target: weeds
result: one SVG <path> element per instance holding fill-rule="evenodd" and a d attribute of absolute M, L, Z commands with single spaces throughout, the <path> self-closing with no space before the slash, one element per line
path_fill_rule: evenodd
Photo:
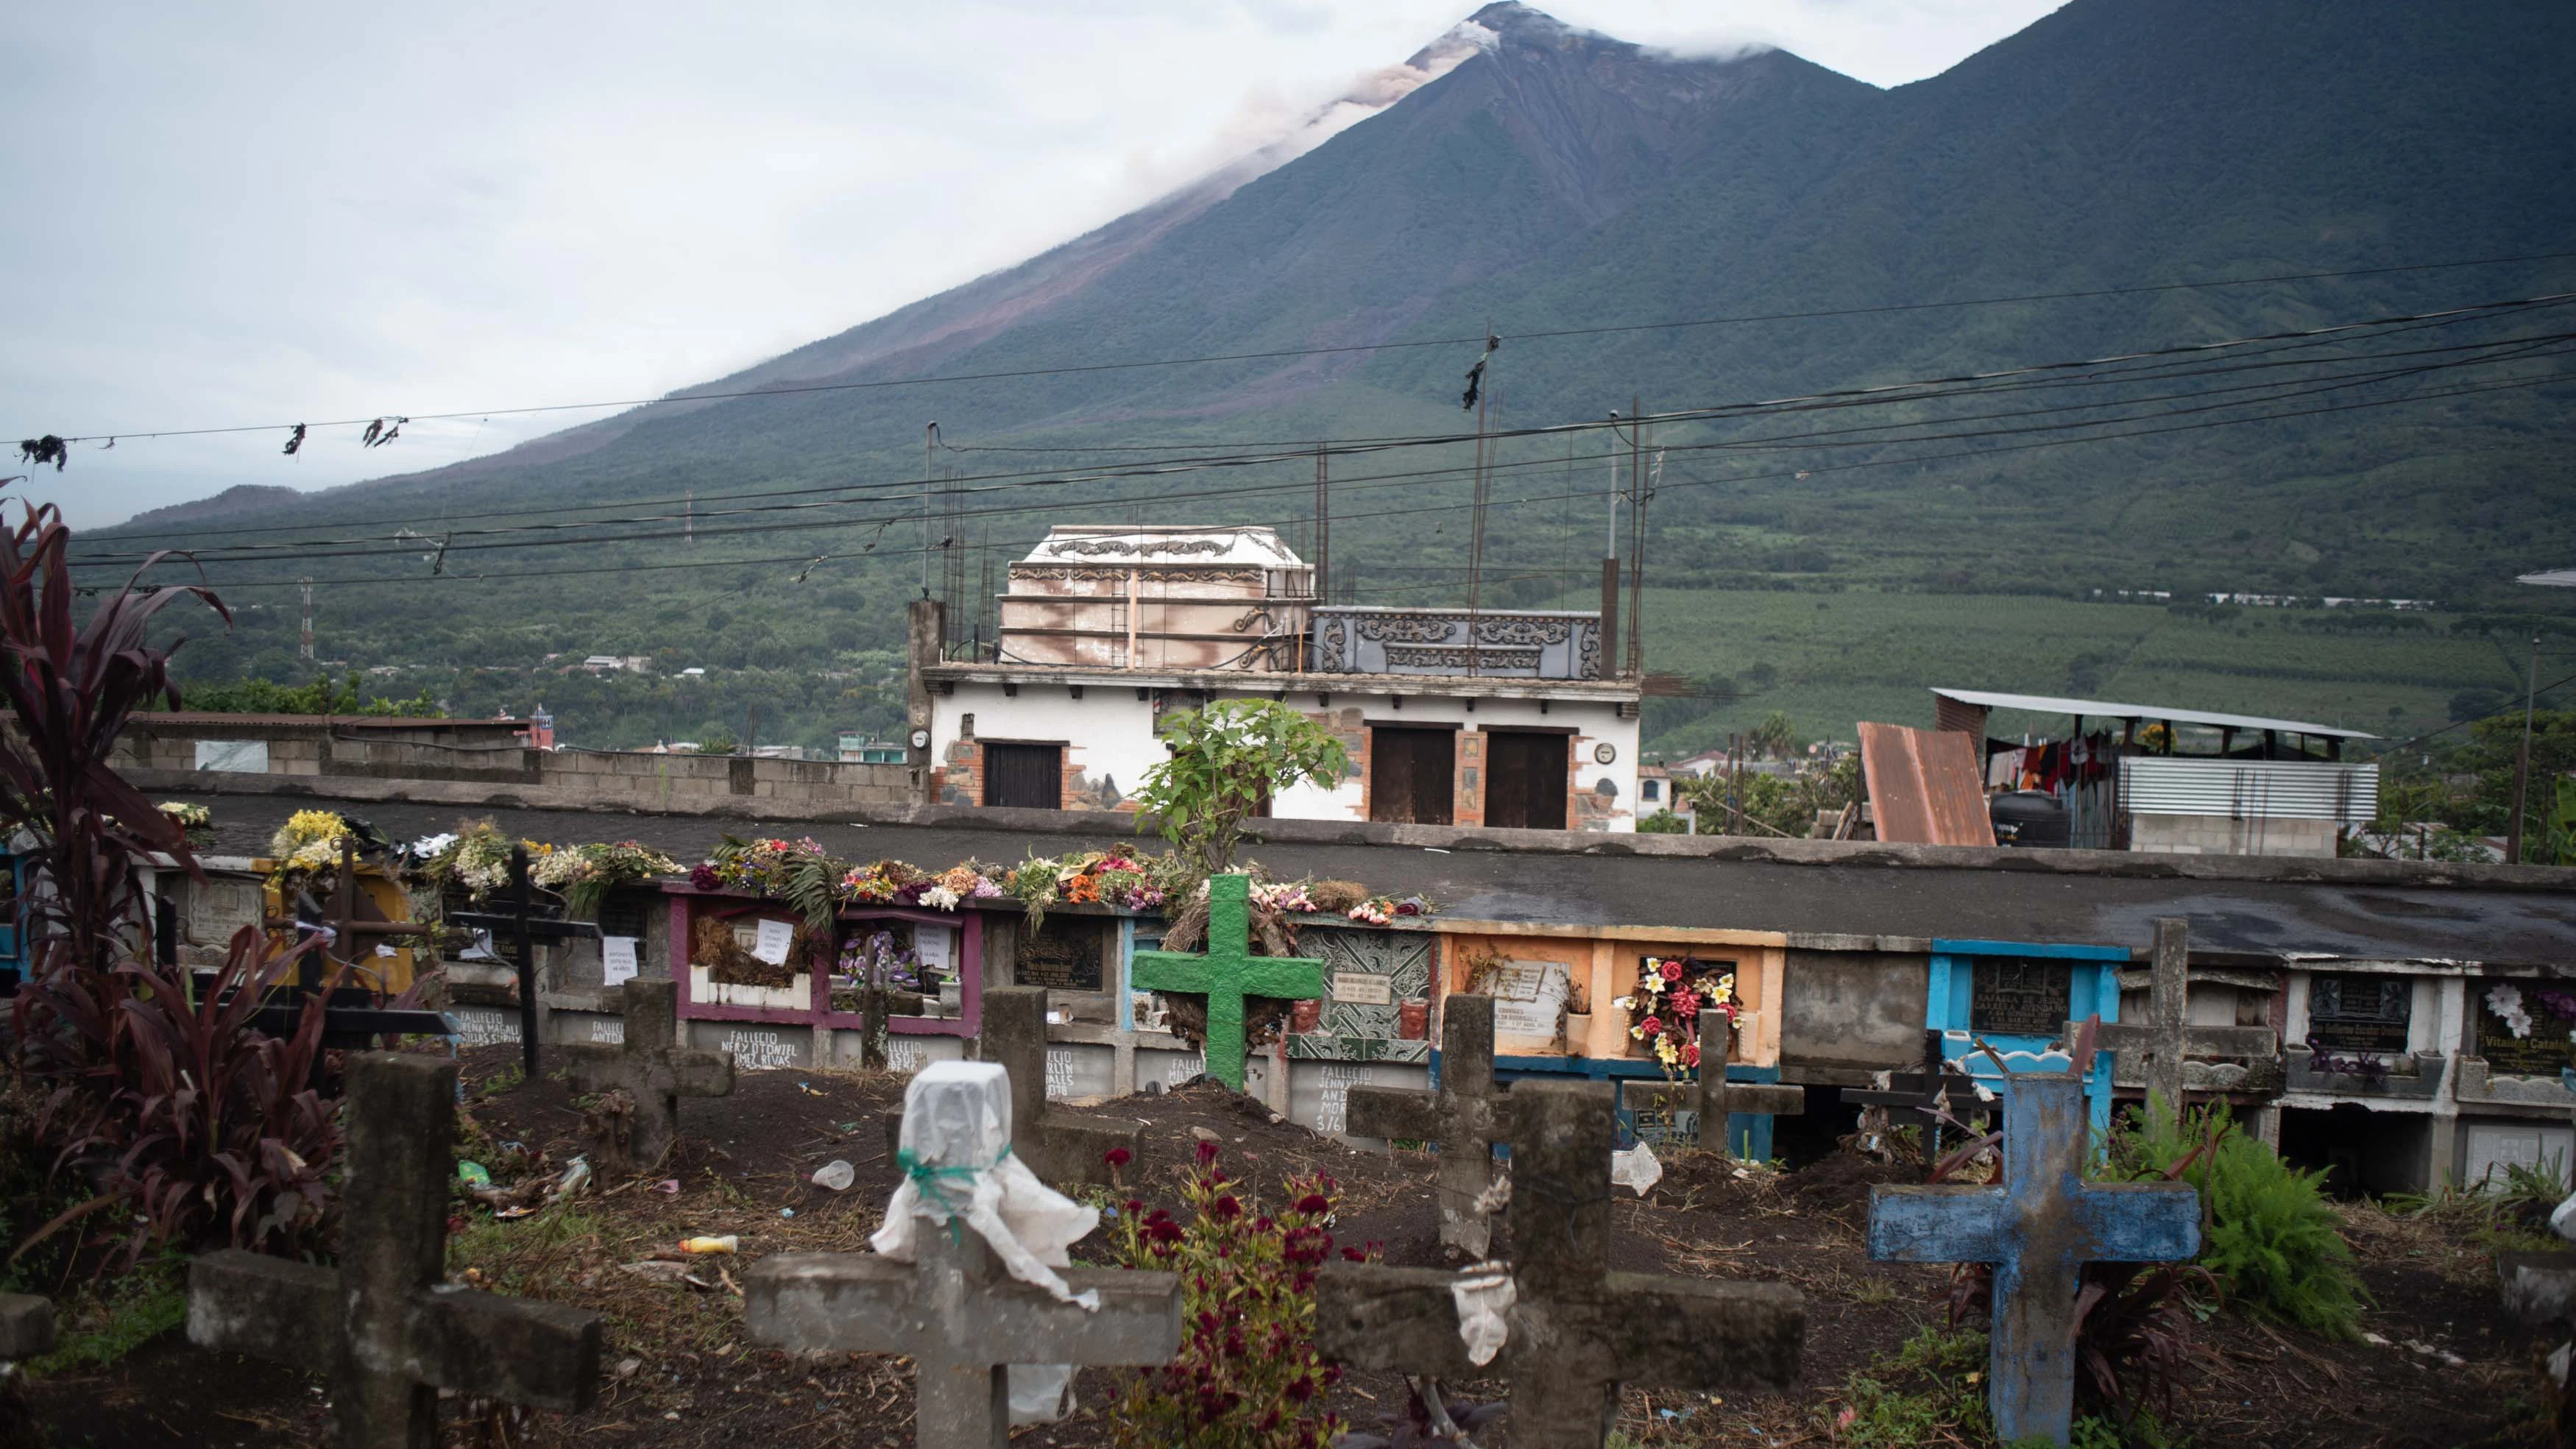
<path fill-rule="evenodd" d="M 55 1350 L 24 1365 L 27 1375 L 36 1378 L 110 1365 L 161 1334 L 178 1328 L 186 1318 L 185 1260 L 170 1255 L 141 1266 L 120 1278 L 102 1281 L 62 1309 L 63 1330 Z"/>

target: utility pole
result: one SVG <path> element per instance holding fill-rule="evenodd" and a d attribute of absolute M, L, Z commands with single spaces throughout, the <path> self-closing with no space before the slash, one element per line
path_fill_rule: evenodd
<path fill-rule="evenodd" d="M 693 547 L 694 541 L 694 489 L 692 484 L 685 492 L 684 533 L 684 546 Z"/>
<path fill-rule="evenodd" d="M 2526 818 L 2526 805 L 2534 715 L 2536 706 L 2536 681 L 2540 642 L 2539 631 L 2534 629 L 2526 698 L 2526 717 L 2516 763 L 2514 795 L 2508 834 L 2507 864 L 2522 863 Z"/>
<path fill-rule="evenodd" d="M 302 660 L 310 662 L 316 659 L 313 626 L 313 584 L 310 576 L 299 580 L 301 595 L 301 616 L 299 656 Z"/>
<path fill-rule="evenodd" d="M 1316 448 L 1313 559 L 1313 591 L 1318 604 L 1329 602 L 1330 544 L 1330 507 L 1328 453 L 1326 445 L 1319 443 Z"/>
<path fill-rule="evenodd" d="M 1609 415 L 1612 421 L 1613 446 L 1608 452 L 1608 515 L 1604 554 L 1601 561 L 1601 594 L 1599 646 L 1600 678 L 1615 678 L 1620 671 L 1619 564 L 1617 545 L 1617 522 L 1619 497 L 1618 411 L 1614 410 Z"/>
<path fill-rule="evenodd" d="M 1497 344 L 1489 325 L 1486 352 L 1479 362 L 1481 374 L 1478 387 L 1476 448 L 1472 487 L 1469 596 L 1466 648 L 1470 678 L 1480 674 L 1480 609 L 1481 571 L 1489 490 L 1487 425 L 1493 381 L 1489 360 Z"/>
<path fill-rule="evenodd" d="M 1628 631 L 1625 673 L 1633 677 L 1642 675 L 1642 613 L 1644 514 L 1651 492 L 1645 457 L 1641 399 L 1633 395 L 1630 427 L 1631 455 L 1629 476 L 1631 533 L 1629 565 L 1630 583 L 1625 623 Z"/>
<path fill-rule="evenodd" d="M 931 537 L 931 473 L 933 453 L 939 434 L 939 426 L 936 421 L 931 421 L 925 427 L 924 464 L 922 487 L 921 563 L 920 597 L 927 599 L 931 597 L 928 579 Z"/>

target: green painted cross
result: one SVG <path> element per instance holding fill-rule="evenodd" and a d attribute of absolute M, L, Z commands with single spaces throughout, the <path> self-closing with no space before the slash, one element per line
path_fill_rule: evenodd
<path fill-rule="evenodd" d="M 1207 1072 L 1240 1093 L 1245 1077 L 1245 998 L 1251 995 L 1299 1001 L 1324 995 L 1323 961 L 1315 959 L 1253 956 L 1248 941 L 1248 876 L 1236 873 L 1209 878 L 1209 913 L 1205 955 L 1158 951 L 1137 952 L 1133 959 L 1132 982 L 1136 988 L 1175 993 L 1203 993 L 1207 999 L 1207 1027 L 1204 1047 Z"/>

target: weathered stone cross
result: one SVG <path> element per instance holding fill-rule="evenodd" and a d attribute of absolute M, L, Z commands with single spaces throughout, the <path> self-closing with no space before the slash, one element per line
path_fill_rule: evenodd
<path fill-rule="evenodd" d="M 1606 1083 L 1525 1080 L 1512 1087 L 1514 1186 L 1509 1218 L 1516 1303 L 1505 1314 L 1509 1332 L 1497 1364 L 1511 1384 L 1510 1438 L 1514 1449 L 1599 1449 L 1611 1425 L 1620 1382 L 1678 1388 L 1784 1388 L 1798 1378 L 1804 1323 L 1803 1297 L 1786 1285 L 1671 1278 L 1609 1271 L 1610 1163 L 1616 1132 L 1614 1096 Z M 1461 1339 L 1449 1272 L 1331 1264 L 1319 1275 L 1316 1345 L 1325 1356 L 1356 1367 L 1459 1379 L 1492 1372 L 1471 1364 Z"/>
<path fill-rule="evenodd" d="M 1724 1012 L 1706 1007 L 1698 1013 L 1700 1061 L 1695 1081 L 1631 1085 L 1626 1090 L 1641 1108 L 1686 1106 L 1697 1113 L 1699 1146 L 1732 1154 L 1727 1137 L 1730 1114 L 1738 1111 L 1756 1115 L 1791 1116 L 1803 1114 L 1804 1088 L 1790 1084 L 1730 1084 L 1727 1080 L 1732 1025 Z"/>
<path fill-rule="evenodd" d="M 1013 1152 L 1043 1180 L 1052 1183 L 1108 1183 L 1106 1153 L 1122 1147 L 1133 1156 L 1140 1151 L 1142 1127 L 1133 1121 L 1093 1121 L 1051 1108 L 1046 1099 L 1046 989 L 1033 987 L 988 988 L 984 993 L 979 1048 L 982 1061 L 1003 1065 L 1010 1080 Z"/>
<path fill-rule="evenodd" d="M 338 1441 L 349 1449 L 432 1449 L 438 1438 L 438 1390 L 575 1413 L 590 1406 L 595 1392 L 603 1329 L 599 1316 L 569 1307 L 444 1286 L 444 1255 L 458 1075 L 453 1062 L 421 1055 L 370 1053 L 349 1056 L 342 1251 L 337 1269 L 229 1249 L 199 1257 L 191 1265 L 187 1332 L 196 1345 L 307 1366 L 318 1352 L 330 1360 Z"/>
<path fill-rule="evenodd" d="M 729 1096 L 734 1086 L 734 1065 L 731 1053 L 676 1047 L 676 983 L 666 979 L 631 978 L 623 984 L 623 1034 L 620 1043 L 575 1043 L 562 1045 L 574 1086 L 584 1092 L 626 1091 L 635 1107 L 627 1143 L 594 1143 L 601 1171 L 648 1170 L 662 1164 L 677 1137 L 679 1096 Z"/>
<path fill-rule="evenodd" d="M 1482 1200 L 1491 1187 L 1494 1144 L 1508 1140 L 1508 1101 L 1494 1081 L 1494 1000 L 1491 996 L 1453 993 L 1444 998 L 1440 1082 L 1436 1092 L 1362 1084 L 1347 1089 L 1347 1123 L 1353 1136 L 1427 1141 L 1440 1146 L 1438 1169 L 1439 1241 L 1480 1260 L 1487 1254 L 1491 1227 Z"/>
<path fill-rule="evenodd" d="M 1141 1155 L 1142 1126 L 1137 1123 L 1087 1120 L 1052 1108 L 1046 1100 L 1046 988 L 995 987 L 984 990 L 978 1049 L 980 1060 L 1004 1066 L 1010 1083 L 1012 1152 L 1049 1184 L 1106 1184 L 1112 1180 L 1105 1157 L 1112 1149 L 1125 1148 L 1133 1158 Z M 892 1159 L 898 1149 L 904 1112 L 899 1106 L 883 1115 L 887 1158 Z"/>
<path fill-rule="evenodd" d="M 2182 1183 L 2087 1183 L 2082 1179 L 2090 1122 L 2082 1079 L 2070 1073 L 2015 1073 L 2006 1091 L 2002 1186 L 1873 1186 L 1868 1245 L 1872 1259 L 1932 1263 L 1978 1262 L 1994 1265 L 1990 1346 L 1990 1405 L 2000 1443 L 2037 1437 L 2065 1445 L 2072 1419 L 2077 1298 L 2083 1266 L 2092 1262 L 2142 1263 L 2188 1259 L 2200 1248 L 2198 1191 Z"/>
<path fill-rule="evenodd" d="M 2189 1026 L 2186 1011 L 2188 984 L 2188 921 L 2177 918 L 2158 918 L 2154 923 L 2154 950 L 2147 1024 L 2097 1023 L 2096 1049 L 2115 1053 L 2115 1064 L 2135 1053 L 2146 1061 L 2145 1079 L 2152 1101 L 2160 1101 L 2167 1120 L 2178 1120 L 2185 1105 L 2187 1056 L 2195 1054 L 2210 1057 L 2270 1057 L 2279 1051 L 2278 1037 L 2267 1027 Z M 2079 1028 L 2068 1023 L 2069 1041 Z"/>
<path fill-rule="evenodd" d="M 753 1341 L 795 1352 L 871 1352 L 909 1355 L 916 1370 L 915 1440 L 920 1449 L 1004 1449 L 1009 1428 L 1008 1365 L 1021 1364 L 1148 1366 L 1168 1362 L 1181 1345 L 1182 1292 L 1178 1278 L 1170 1273 L 1072 1268 L 1057 1270 L 1075 1296 L 1096 1293 L 1097 1308 L 1061 1301 L 1043 1289 L 1005 1276 L 981 1233 L 947 1211 L 944 1192 L 966 1199 L 975 1189 L 965 1181 L 939 1187 L 942 1177 L 991 1170 L 992 1161 L 968 1161 L 916 1127 L 925 1160 L 909 1169 L 925 1185 L 914 1204 L 913 1264 L 873 1254 L 778 1254 L 762 1260 L 745 1273 L 746 1328 Z"/>
<path fill-rule="evenodd" d="M 1249 876 L 1236 873 L 1209 877 L 1209 914 L 1204 955 L 1159 951 L 1134 953 L 1131 980 L 1136 987 L 1155 991 L 1205 994 L 1207 1002 L 1207 1026 L 1204 1046 L 1207 1072 L 1237 1092 L 1243 1091 L 1245 1072 L 1245 997 L 1254 996 L 1306 1001 L 1324 994 L 1323 962 L 1317 959 L 1254 956 L 1248 949 Z"/>

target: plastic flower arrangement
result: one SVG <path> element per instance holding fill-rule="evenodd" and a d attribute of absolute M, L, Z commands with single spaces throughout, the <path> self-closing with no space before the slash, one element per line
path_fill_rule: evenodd
<path fill-rule="evenodd" d="M 183 802 L 161 802 L 157 807 L 162 814 L 181 830 L 188 844 L 194 848 L 204 848 L 212 845 L 214 840 L 212 812 L 205 806 Z"/>
<path fill-rule="evenodd" d="M 1635 990 L 1612 1003 L 1631 1014 L 1630 1037 L 1645 1043 L 1669 1077 L 1699 1067 L 1699 1022 L 1702 1011 L 1720 1011 L 1731 1025 L 1739 1016 L 1732 963 L 1704 962 L 1685 957 L 1646 957 L 1641 961 Z"/>
<path fill-rule="evenodd" d="M 531 860 L 531 880 L 540 883 L 546 859 L 553 854 L 552 846 L 531 840 L 513 841 L 488 818 L 463 824 L 452 843 L 429 863 L 433 874 L 455 881 L 478 903 L 509 884 L 509 864 L 514 844 L 526 847 Z"/>
<path fill-rule="evenodd" d="M 727 837 L 707 864 L 722 887 L 772 897 L 785 897 L 797 868 L 829 860 L 819 842 L 806 838 L 793 841 L 774 837 L 745 842 Z"/>
<path fill-rule="evenodd" d="M 1286 883 L 1255 882 L 1251 888 L 1251 894 L 1255 900 L 1275 911 L 1298 913 L 1315 913 L 1321 909 L 1310 897 L 1303 881 Z"/>
<path fill-rule="evenodd" d="M 917 905 L 936 883 L 935 878 L 904 861 L 885 859 L 868 865 L 851 867 L 842 878 L 843 893 L 850 901 L 867 904 Z"/>
<path fill-rule="evenodd" d="M 574 918 L 592 919 L 611 888 L 682 871 L 675 860 L 632 840 L 613 844 L 592 843 L 547 853 L 532 860 L 530 879 L 536 884 L 562 893 Z"/>
<path fill-rule="evenodd" d="M 865 984 L 873 971 L 878 982 L 887 988 L 915 992 L 933 989 L 925 985 L 917 949 L 908 948 L 897 952 L 891 931 L 880 930 L 866 937 L 854 936 L 844 944 L 838 963 L 839 973 Z"/>
<path fill-rule="evenodd" d="M 1389 925 L 1399 918 L 1428 916 L 1435 913 L 1435 905 L 1420 893 L 1401 898 L 1374 897 L 1350 909 L 1346 914 L 1351 919 L 1374 925 Z"/>
<path fill-rule="evenodd" d="M 2485 1003 L 2489 1011 L 2502 1020 L 2516 1039 L 2529 1038 L 2535 1026 L 2535 1009 L 2570 1024 L 2569 1039 L 2576 1042 L 2576 995 L 2534 987 L 2527 990 L 2511 984 L 2500 983 L 2487 990 Z"/>
<path fill-rule="evenodd" d="M 936 878 L 936 887 L 954 900 L 994 898 L 1003 894 L 1002 889 L 987 876 L 978 862 L 970 860 L 940 873 Z M 953 905 L 942 905 L 940 909 L 953 909 Z"/>

